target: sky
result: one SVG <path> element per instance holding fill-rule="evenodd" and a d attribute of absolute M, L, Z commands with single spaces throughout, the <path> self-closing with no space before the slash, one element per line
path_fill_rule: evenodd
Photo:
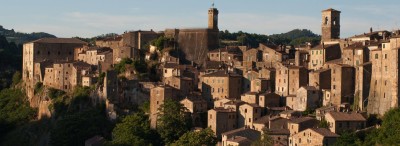
<path fill-rule="evenodd" d="M 329 8 L 333 8 L 341 11 L 341 37 L 348 37 L 366 32 L 368 32 L 371 26 L 375 30 L 392 30 L 400 28 L 400 9 L 397 8 L 400 4 L 400 0 L 385 0 L 383 1 L 373 0 L 256 0 L 0 0 L 0 23 L 4 28 L 11 29 L 21 32 L 45 32 L 56 35 L 58 37 L 72 37 L 76 36 L 85 37 L 92 37 L 103 34 L 110 33 L 116 33 L 120 34 L 126 31 L 137 30 L 149 30 L 162 31 L 168 28 L 203 28 L 207 27 L 208 10 L 214 1 L 216 7 L 219 11 L 219 29 L 234 32 L 241 30 L 245 32 L 264 34 L 268 35 L 287 32 L 296 28 L 303 29 L 308 29 L 320 35 L 321 31 L 321 11 Z"/>

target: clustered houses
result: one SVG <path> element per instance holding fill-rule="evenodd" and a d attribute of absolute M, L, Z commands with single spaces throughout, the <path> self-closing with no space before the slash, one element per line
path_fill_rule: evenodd
<path fill-rule="evenodd" d="M 308 44 L 301 46 L 286 46 L 269 43 L 261 43 L 257 49 L 244 46 L 230 46 L 218 48 L 218 9 L 212 8 L 208 11 L 209 17 L 209 27 L 204 29 L 166 29 L 164 35 L 176 41 L 177 49 L 181 49 L 183 54 L 165 52 L 161 55 L 159 72 L 162 82 L 141 82 L 129 76 L 135 73 L 128 67 L 124 75 L 128 81 L 121 83 L 115 71 L 110 70 L 114 64 L 125 58 L 137 58 L 144 46 L 161 34 L 150 31 L 141 31 L 127 32 L 122 35 L 98 40 L 93 48 L 78 39 L 42 39 L 24 44 L 23 76 L 32 105 L 41 104 L 34 101 L 34 85 L 40 81 L 46 86 L 70 92 L 76 86 L 90 86 L 97 82 L 104 82 L 96 95 L 105 100 L 110 117 L 115 118 L 117 104 L 129 103 L 141 104 L 137 101 L 150 100 L 150 116 L 151 128 L 157 128 L 158 109 L 167 99 L 179 102 L 186 108 L 185 115 L 191 116 L 194 127 L 211 128 L 223 145 L 248 145 L 259 138 L 265 131 L 273 140 L 274 145 L 333 145 L 342 131 L 366 129 L 366 114 L 374 114 L 383 115 L 386 111 L 399 105 L 399 65 L 400 31 L 395 32 L 370 30 L 370 32 L 340 40 L 340 11 L 329 9 L 322 11 L 322 38 L 320 44 Z M 328 128 L 317 127 L 321 120 L 327 121 Z M 102 72 L 106 73 L 104 79 L 99 77 Z M 315 117 L 310 115 L 310 111 L 315 111 Z"/>

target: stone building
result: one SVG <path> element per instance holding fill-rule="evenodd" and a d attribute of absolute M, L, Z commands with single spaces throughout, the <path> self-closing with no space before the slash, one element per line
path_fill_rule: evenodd
<path fill-rule="evenodd" d="M 213 108 L 215 109 L 210 109 L 208 112 L 208 126 L 214 133 L 218 138 L 221 138 L 221 133 L 236 129 L 238 127 L 237 124 L 237 112 L 231 109 L 217 108 Z"/>
<path fill-rule="evenodd" d="M 259 74 L 257 70 L 251 69 L 253 70 L 244 71 L 243 74 L 243 83 L 242 81 L 243 86 L 242 88 L 243 92 L 247 92 L 251 90 L 251 82 L 256 79 L 258 78 Z"/>
<path fill-rule="evenodd" d="M 256 104 L 250 104 L 246 103 L 239 106 L 238 117 L 238 127 L 242 127 L 247 126 L 249 127 L 253 125 L 253 122 L 260 118 L 262 115 L 263 108 L 260 106 Z"/>
<path fill-rule="evenodd" d="M 266 92 L 270 92 L 272 91 L 271 86 L 271 81 L 266 79 L 260 78 L 256 79 L 253 79 L 251 82 L 250 88 L 251 86 L 250 92 L 258 92 L 262 93 Z"/>
<path fill-rule="evenodd" d="M 275 82 L 276 88 L 275 94 L 276 93 L 283 96 L 294 95 L 295 95 L 297 90 L 302 86 L 306 86 L 308 83 L 308 71 L 304 67 L 292 66 L 287 66 L 289 67 L 283 66 L 281 66 L 276 69 L 277 70 Z"/>
<path fill-rule="evenodd" d="M 232 72 L 226 71 L 221 70 L 216 72 L 204 75 L 201 77 L 202 83 L 202 93 L 205 98 L 209 100 L 210 103 L 211 99 L 216 100 L 226 98 L 239 99 L 241 94 L 242 80 L 242 76 Z"/>
<path fill-rule="evenodd" d="M 313 109 L 317 108 L 320 104 L 319 102 L 323 100 L 320 100 L 320 95 L 319 90 L 314 87 L 310 86 L 301 86 L 297 91 L 296 96 L 292 97 L 287 97 L 286 104 L 286 105 L 296 111 L 305 111 L 309 109 Z"/>
<path fill-rule="evenodd" d="M 340 14 L 341 12 L 331 8 L 330 9 L 324 10 L 322 12 L 322 22 L 321 26 L 322 30 L 322 42 L 329 41 L 340 38 Z"/>
<path fill-rule="evenodd" d="M 259 93 L 257 92 L 248 92 L 246 93 L 241 95 L 241 101 L 243 101 L 250 104 L 258 104 L 259 100 Z"/>
<path fill-rule="evenodd" d="M 362 43 L 358 42 L 344 48 L 343 51 L 342 56 L 343 60 L 343 64 L 346 64 L 352 66 L 358 66 L 364 63 L 369 62 L 369 49 Z"/>
<path fill-rule="evenodd" d="M 318 69 L 320 70 L 310 71 L 309 76 L 309 86 L 312 86 L 320 90 L 325 89 L 330 89 L 331 87 L 331 69 Z"/>
<path fill-rule="evenodd" d="M 133 31 L 125 32 L 124 34 L 117 36 L 105 38 L 100 38 L 96 40 L 95 45 L 101 47 L 108 47 L 112 49 L 113 51 L 113 63 L 118 63 L 121 59 L 126 58 L 137 58 L 139 55 L 139 50 L 144 49 L 144 46 L 149 44 L 150 42 L 151 41 L 159 37 L 159 34 L 158 34 L 152 30 L 148 31 L 144 31 L 140 30 L 138 31 Z"/>
<path fill-rule="evenodd" d="M 49 61 L 74 60 L 74 50 L 77 48 L 81 48 L 87 44 L 87 43 L 75 38 L 45 38 L 26 43 L 23 46 L 22 74 L 22 78 L 25 83 L 26 87 L 25 87 L 27 95 L 29 99 L 33 98 L 34 94 L 33 90 L 34 86 L 37 82 L 43 82 L 40 78 L 40 74 L 34 74 L 39 72 L 40 68 L 35 68 L 35 64 L 46 60 Z"/>
<path fill-rule="evenodd" d="M 353 112 L 346 113 L 344 112 L 340 112 L 332 111 L 325 114 L 325 118 L 324 119 L 329 123 L 329 127 L 330 131 L 340 134 L 340 133 L 348 131 L 353 131 L 360 130 L 366 128 L 366 119 L 362 114 Z"/>
<path fill-rule="evenodd" d="M 295 118 L 288 121 L 288 126 L 290 133 L 291 136 L 296 134 L 300 132 L 309 128 L 316 128 L 318 126 L 319 122 L 319 121 L 312 117 L 302 117 L 298 118 Z"/>
<path fill-rule="evenodd" d="M 168 85 L 174 88 L 179 91 L 179 95 L 182 96 L 188 95 L 190 93 L 194 91 L 195 87 L 193 81 L 193 79 L 187 77 L 177 76 L 171 76 L 173 77 L 168 77 L 164 79 L 165 86 L 166 85 Z"/>
<path fill-rule="evenodd" d="M 289 146 L 311 146 L 309 145 L 327 146 L 334 145 L 339 135 L 336 134 L 332 132 L 327 129 L 323 128 L 311 128 L 304 130 L 290 137 L 289 142 Z"/>
<path fill-rule="evenodd" d="M 270 68 L 273 67 L 275 67 L 275 63 L 280 62 L 280 63 L 285 62 L 288 58 L 289 60 L 289 54 L 285 52 L 285 50 L 284 46 L 279 46 L 271 44 L 260 43 L 259 46 L 258 50 L 261 50 L 262 52 L 262 61 L 266 63 L 265 65 Z"/>
<path fill-rule="evenodd" d="M 271 92 L 272 93 L 263 93 L 259 95 L 259 100 L 258 104 L 262 107 L 266 108 L 267 107 L 279 107 L 280 105 L 281 96 L 275 93 Z"/>
<path fill-rule="evenodd" d="M 239 47 L 235 46 L 228 46 L 224 48 L 221 48 L 209 51 L 207 55 L 210 61 L 215 61 L 224 62 L 229 64 L 234 62 L 234 60 L 242 60 L 243 58 L 243 54 Z"/>
<path fill-rule="evenodd" d="M 364 111 L 367 109 L 367 103 L 370 91 L 371 84 L 372 68 L 372 63 L 370 62 L 365 63 L 357 66 L 356 67 L 355 73 L 356 71 L 355 85 L 354 104 L 357 105 L 358 105 L 358 109 Z"/>
<path fill-rule="evenodd" d="M 192 120 L 193 127 L 203 127 L 204 123 L 205 125 L 206 123 L 202 121 L 206 119 L 201 119 L 201 115 L 207 113 L 207 101 L 202 98 L 201 93 L 194 93 L 187 95 L 186 98 L 182 99 L 180 102 L 187 110 L 188 113 L 190 113 Z"/>
<path fill-rule="evenodd" d="M 354 68 L 348 65 L 340 64 L 333 64 L 331 70 L 331 103 L 334 105 L 338 106 L 342 104 L 343 103 L 352 103 L 354 98 L 355 79 L 355 75 Z"/>
<path fill-rule="evenodd" d="M 104 72 L 112 67 L 113 61 L 113 53 L 111 48 L 101 47 L 89 47 L 89 48 L 82 52 L 78 54 L 78 58 L 74 59 L 77 60 L 82 61 L 87 63 L 93 65 L 99 66 L 100 67 L 99 71 Z"/>
<path fill-rule="evenodd" d="M 309 64 L 308 66 L 310 70 L 317 70 L 323 68 L 325 63 L 329 61 L 341 58 L 341 49 L 339 44 L 324 44 L 324 43 L 322 44 L 317 46 L 313 48 L 311 48 L 310 53 L 310 59 Z"/>
<path fill-rule="evenodd" d="M 170 100 L 179 101 L 179 99 L 177 95 L 177 91 L 173 88 L 169 86 L 157 86 L 153 88 L 152 88 L 150 92 L 150 123 L 151 128 L 155 129 L 157 127 L 157 123 L 158 115 L 157 117 L 159 107 L 167 100 Z"/>
<path fill-rule="evenodd" d="M 82 81 L 82 77 L 91 74 L 93 70 L 92 66 L 88 64 L 83 62 L 63 61 L 56 61 L 50 66 L 44 68 L 44 75 L 42 80 L 40 81 L 46 86 L 65 91 L 71 91 L 78 85 L 83 85 Z"/>
<path fill-rule="evenodd" d="M 174 39 L 177 43 L 179 49 L 183 51 L 184 56 L 181 58 L 185 58 L 189 61 L 193 61 L 197 64 L 203 64 L 206 60 L 208 51 L 211 50 L 217 49 L 219 44 L 218 37 L 219 30 L 218 27 L 218 15 L 219 11 L 213 7 L 208 10 L 208 28 L 202 29 L 166 29 L 164 33 L 166 37 Z"/>
<path fill-rule="evenodd" d="M 389 42 L 383 42 L 375 49 L 371 50 L 370 54 L 370 58 L 372 65 L 372 72 L 369 96 L 368 99 L 368 105 L 367 109 L 368 113 L 373 114 L 377 114 L 382 115 L 390 109 L 395 108 L 399 106 L 399 70 L 399 58 L 400 38 L 397 36 L 393 36 Z"/>
<path fill-rule="evenodd" d="M 248 146 L 252 144 L 252 143 L 260 138 L 261 134 L 262 133 L 253 129 L 247 128 L 243 127 L 245 128 L 241 128 L 237 129 L 222 133 L 222 146 Z"/>

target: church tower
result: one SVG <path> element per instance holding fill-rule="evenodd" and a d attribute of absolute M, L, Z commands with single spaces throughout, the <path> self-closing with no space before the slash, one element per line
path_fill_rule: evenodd
<path fill-rule="evenodd" d="M 340 37 L 340 11 L 330 8 L 326 10 L 323 10 L 322 13 L 322 26 L 321 24 L 322 30 L 322 42 L 329 41 L 333 39 L 339 39 Z"/>
<path fill-rule="evenodd" d="M 219 13 L 217 9 L 215 8 L 214 7 L 214 3 L 213 5 L 208 11 L 208 28 L 214 30 L 218 30 L 218 13 Z"/>

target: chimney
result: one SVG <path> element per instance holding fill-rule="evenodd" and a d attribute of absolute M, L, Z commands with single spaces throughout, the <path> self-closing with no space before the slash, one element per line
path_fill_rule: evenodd
<path fill-rule="evenodd" d="M 373 31 L 372 26 L 370 29 L 370 33 L 374 32 Z"/>

